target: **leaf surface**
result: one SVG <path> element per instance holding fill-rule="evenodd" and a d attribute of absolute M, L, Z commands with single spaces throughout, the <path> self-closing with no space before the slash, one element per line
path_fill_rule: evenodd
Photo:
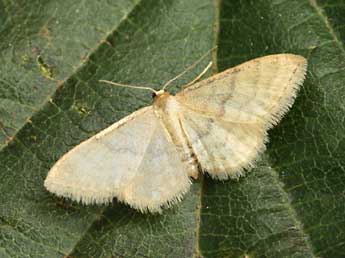
<path fill-rule="evenodd" d="M 344 27 L 345 7 L 341 1 L 290 0 L 228 1 L 197 0 L 183 1 L 136 1 L 103 1 L 78 2 L 68 1 L 23 2 L 0 2 L 0 57 L 2 61 L 0 89 L 0 257 L 342 257 L 345 252 L 344 194 L 345 190 L 344 169 L 344 97 L 345 68 Z M 256 57 L 274 53 L 292 53 L 304 55 L 309 61 L 307 78 L 293 107 L 280 124 L 270 132 L 270 143 L 258 166 L 238 181 L 218 182 L 205 177 L 197 181 L 181 203 L 159 215 L 142 215 L 118 202 L 108 206 L 85 206 L 55 197 L 44 190 L 43 181 L 49 169 L 58 158 L 74 146 L 116 121 L 141 107 L 151 104 L 151 96 L 147 92 L 113 87 L 98 83 L 99 78 L 129 84 L 159 87 L 191 64 L 217 43 L 217 54 L 212 57 L 219 71 Z M 199 73 L 210 60 L 206 60 L 177 81 L 171 92 L 175 92 Z"/>

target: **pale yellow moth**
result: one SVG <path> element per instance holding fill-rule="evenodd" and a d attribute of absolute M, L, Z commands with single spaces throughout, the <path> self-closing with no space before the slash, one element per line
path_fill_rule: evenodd
<path fill-rule="evenodd" d="M 51 169 L 44 183 L 45 187 L 51 192 L 86 204 L 95 203 L 110 203 L 114 197 L 141 211 L 161 212 L 163 208 L 179 201 L 188 190 L 191 184 L 190 177 L 197 178 L 200 169 L 216 179 L 224 180 L 241 176 L 244 170 L 252 167 L 259 154 L 264 151 L 267 138 L 267 130 L 277 123 L 293 103 L 297 92 L 305 77 L 307 62 L 302 56 L 288 54 L 277 54 L 259 58 L 249 61 L 204 80 L 197 82 L 206 70 L 174 96 L 165 91 L 166 86 L 183 73 L 166 83 L 161 90 L 156 91 L 151 88 L 135 86 L 127 86 L 133 88 L 144 88 L 153 91 L 155 96 L 152 105 L 141 109 L 124 118 L 75 147 L 62 157 Z M 120 86 L 126 85 L 108 82 Z"/>

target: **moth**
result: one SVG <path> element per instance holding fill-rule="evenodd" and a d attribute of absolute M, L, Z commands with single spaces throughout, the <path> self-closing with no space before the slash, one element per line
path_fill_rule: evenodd
<path fill-rule="evenodd" d="M 49 172 L 44 183 L 46 189 L 59 196 L 67 197 L 85 204 L 111 202 L 114 197 L 143 212 L 161 212 L 163 208 L 180 201 L 191 185 L 191 178 L 198 178 L 199 171 L 206 172 L 213 178 L 222 180 L 239 178 L 247 170 L 253 166 L 259 155 L 264 151 L 267 140 L 267 130 L 277 124 L 293 103 L 299 88 L 305 78 L 307 63 L 306 59 L 301 56 L 290 54 L 277 54 L 254 59 L 222 72 L 202 81 L 198 81 L 211 64 L 195 79 L 174 96 L 165 91 L 166 86 L 183 73 L 171 80 L 159 91 L 147 87 L 127 86 L 133 88 L 144 88 L 153 91 L 153 105 L 140 109 L 124 118 L 75 147 L 59 159 Z M 126 86 L 118 83 L 103 81 L 120 86 Z"/>

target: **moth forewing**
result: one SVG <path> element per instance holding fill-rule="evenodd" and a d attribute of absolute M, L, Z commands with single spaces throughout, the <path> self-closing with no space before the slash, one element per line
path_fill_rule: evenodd
<path fill-rule="evenodd" d="M 289 54 L 279 54 L 259 58 L 249 61 L 204 80 L 189 87 L 180 92 L 176 96 L 177 100 L 189 108 L 214 117 L 218 117 L 230 122 L 245 123 L 262 123 L 266 124 L 278 122 L 280 116 L 286 112 L 293 102 L 297 92 L 305 77 L 307 63 L 305 59 L 301 56 Z"/>
<path fill-rule="evenodd" d="M 152 212 L 160 211 L 162 206 L 178 201 L 189 188 L 190 182 L 187 172 L 183 166 L 174 146 L 168 141 L 164 130 L 153 110 L 152 106 L 142 109 L 123 119 L 77 146 L 62 157 L 51 169 L 45 181 L 45 187 L 50 191 L 60 196 L 68 197 L 86 204 L 95 203 L 109 203 L 115 197 L 142 211 L 148 210 Z"/>
<path fill-rule="evenodd" d="M 213 177 L 220 179 L 237 178 L 242 175 L 244 169 L 252 167 L 261 152 L 265 150 L 264 144 L 267 140 L 267 131 L 272 125 L 276 124 L 287 111 L 292 104 L 299 88 L 305 77 L 307 62 L 303 57 L 290 54 L 278 54 L 255 59 L 247 62 L 218 74 L 184 89 L 176 95 L 176 99 L 184 108 L 184 117 L 183 124 L 188 135 L 192 146 L 201 167 Z"/>

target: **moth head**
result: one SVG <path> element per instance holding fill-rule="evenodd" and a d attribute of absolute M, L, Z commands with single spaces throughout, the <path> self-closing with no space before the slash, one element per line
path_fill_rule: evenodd
<path fill-rule="evenodd" d="M 157 107 L 162 108 L 164 109 L 165 105 L 166 105 L 167 101 L 171 95 L 170 96 L 169 92 L 162 90 L 160 90 L 155 93 L 156 94 L 153 98 L 153 105 Z"/>
<path fill-rule="evenodd" d="M 167 93 L 168 92 L 164 92 L 166 91 L 162 89 L 158 91 L 154 91 L 152 94 L 152 98 L 154 99 Z"/>

